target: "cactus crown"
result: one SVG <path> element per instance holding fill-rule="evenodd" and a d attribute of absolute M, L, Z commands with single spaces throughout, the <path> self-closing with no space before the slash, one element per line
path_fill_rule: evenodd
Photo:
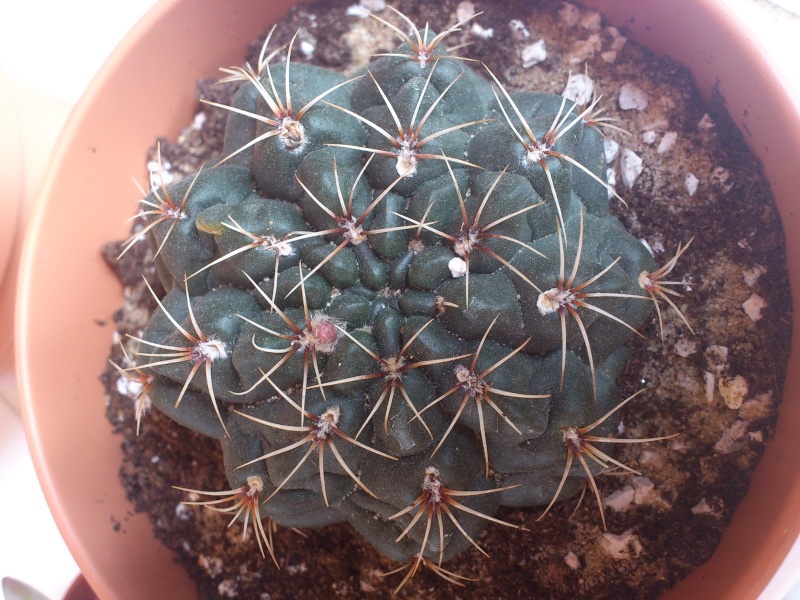
<path fill-rule="evenodd" d="M 459 586 L 465 578 L 442 567 L 443 562 L 472 545 L 489 521 L 519 528 L 492 516 L 499 506 L 547 506 L 576 493 L 605 467 L 619 463 L 608 454 L 618 401 L 614 381 L 627 359 L 624 341 L 643 324 L 661 298 L 674 307 L 661 280 L 674 266 L 674 261 L 658 269 L 647 251 L 609 212 L 610 196 L 595 101 L 583 108 L 565 97 L 527 91 L 510 94 L 491 71 L 486 75 L 443 49 L 442 40 L 462 23 L 439 34 L 414 27 L 411 36 L 379 17 L 403 41 L 395 52 L 379 56 L 355 79 L 291 60 L 293 44 L 269 51 L 270 31 L 256 67 L 224 69 L 229 79 L 243 82 L 229 110 L 222 160 L 173 185 L 153 188 L 140 213 L 159 277 L 167 291 L 139 341 L 138 364 L 127 371 L 146 382 L 146 397 L 179 423 L 220 440 L 231 490 L 211 493 L 213 500 L 197 502 L 254 522 L 258 543 L 272 554 L 273 526 L 312 527 L 347 520 L 383 553 L 410 566 L 401 586 L 424 564 Z"/>

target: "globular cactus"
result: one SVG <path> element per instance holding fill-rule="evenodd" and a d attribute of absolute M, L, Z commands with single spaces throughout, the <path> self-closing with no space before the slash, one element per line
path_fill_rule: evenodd
<path fill-rule="evenodd" d="M 533 92 L 508 93 L 493 74 L 447 54 L 440 41 L 458 26 L 439 34 L 414 28 L 411 36 L 385 21 L 404 41 L 394 52 L 374 59 L 360 76 L 349 79 L 327 69 L 291 62 L 292 45 L 262 56 L 256 68 L 226 68 L 229 78 L 243 81 L 229 110 L 222 161 L 172 185 L 157 187 L 144 199 L 144 228 L 166 295 L 139 339 L 138 365 L 130 369 L 155 405 L 182 425 L 220 440 L 231 491 L 204 492 L 213 499 L 198 502 L 253 522 L 260 547 L 272 553 L 273 526 L 314 527 L 346 520 L 386 556 L 410 564 L 403 583 L 423 564 L 457 584 L 462 577 L 442 567 L 444 561 L 471 546 L 490 521 L 518 528 L 493 516 L 499 506 L 549 506 L 576 493 L 604 468 L 618 462 L 609 455 L 620 404 L 614 382 L 628 358 L 623 345 L 670 290 L 659 282 L 675 263 L 657 269 L 648 251 L 610 214 L 601 131 L 591 117 L 596 104 L 581 107 L 565 97 Z"/>

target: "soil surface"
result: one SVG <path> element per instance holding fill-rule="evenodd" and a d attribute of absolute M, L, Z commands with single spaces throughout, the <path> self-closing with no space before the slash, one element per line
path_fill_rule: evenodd
<path fill-rule="evenodd" d="M 788 356 L 792 319 L 781 225 L 766 181 L 729 118 L 720 97 L 705 105 L 685 68 L 624 40 L 624 32 L 605 27 L 597 14 L 557 3 L 525 1 L 420 3 L 402 0 L 393 5 L 416 22 L 440 31 L 471 11 L 484 12 L 447 39 L 449 46 L 470 42 L 458 53 L 485 62 L 511 90 L 532 89 L 561 93 L 570 73 L 588 72 L 607 112 L 629 135 L 607 128 L 606 133 L 623 151 L 609 163 L 627 207 L 613 200 L 614 211 L 630 231 L 650 247 L 661 265 L 693 238 L 671 277 L 684 283 L 678 303 L 692 330 L 662 302 L 664 343 L 656 316 L 630 344 L 635 354 L 619 383 L 622 398 L 646 386 L 648 391 L 625 407 L 619 437 L 642 438 L 681 433 L 671 441 L 625 445 L 616 457 L 642 475 L 617 470 L 597 478 L 609 528 L 604 533 L 593 494 L 560 503 L 540 522 L 541 509 L 501 509 L 496 517 L 527 526 L 528 532 L 491 525 L 478 541 L 491 558 L 470 549 L 446 564 L 446 568 L 476 580 L 461 589 L 423 569 L 398 593 L 398 597 L 521 598 L 655 598 L 709 558 L 741 497 L 774 427 Z M 277 599 L 336 597 L 389 598 L 403 574 L 383 575 L 401 566 L 380 555 L 346 524 L 301 532 L 281 529 L 273 536 L 280 569 L 260 556 L 254 537 L 215 512 L 181 504 L 188 498 L 173 485 L 200 490 L 228 490 L 218 443 L 186 430 L 154 410 L 143 415 L 138 437 L 133 398 L 137 389 L 110 366 L 104 375 L 109 395 L 108 417 L 121 436 L 125 459 L 119 475 L 136 510 L 149 514 L 157 536 L 178 554 L 181 564 L 197 582 L 201 598 Z M 305 52 L 295 52 L 293 58 L 353 73 L 372 53 L 391 50 L 398 41 L 378 20 L 349 15 L 350 4 L 333 1 L 295 8 L 278 26 L 272 48 L 287 42 L 297 30 Z M 146 244 L 137 244 L 117 263 L 120 242 L 104 249 L 126 286 L 111 360 L 125 363 L 117 341 L 140 334 L 155 304 L 140 281 L 142 272 L 157 282 Z M 160 140 L 165 167 L 177 179 L 218 155 L 227 112 L 198 104 L 198 117 L 177 140 Z M 198 84 L 198 97 L 227 103 L 237 84 L 212 85 L 209 81 Z M 642 173 L 632 182 L 622 177 L 632 160 L 630 152 L 642 159 Z M 523 66 L 537 50 L 529 47 L 544 38 L 547 59 L 533 66 Z M 384 9 L 377 14 L 405 30 L 398 16 Z M 262 40 L 255 40 L 249 62 L 255 65 Z M 620 109 L 629 97 L 640 108 Z M 125 526 L 122 515 L 108 526 Z"/>

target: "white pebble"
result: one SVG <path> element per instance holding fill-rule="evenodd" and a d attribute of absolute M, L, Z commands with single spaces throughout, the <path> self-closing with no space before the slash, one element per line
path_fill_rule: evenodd
<path fill-rule="evenodd" d="M 642 505 L 654 489 L 656 485 L 649 478 L 642 476 L 636 476 L 633 478 L 634 500 L 633 498 L 634 504 Z"/>
<path fill-rule="evenodd" d="M 627 485 L 622 488 L 615 491 L 605 498 L 603 500 L 603 504 L 615 512 L 625 512 L 634 501 L 635 494 L 634 487 Z"/>
<path fill-rule="evenodd" d="M 712 403 L 714 399 L 715 379 L 714 375 L 708 371 L 704 371 L 703 375 L 704 375 L 705 390 L 706 400 L 710 403 Z"/>
<path fill-rule="evenodd" d="M 564 97 L 573 101 L 579 105 L 585 105 L 591 102 L 594 92 L 594 83 L 591 78 L 584 74 L 578 73 L 574 73 L 569 76 L 565 87 L 561 94 Z"/>
<path fill-rule="evenodd" d="M 133 398 L 137 398 L 142 389 L 143 384 L 137 381 L 128 378 L 123 375 L 117 379 L 116 386 L 117 393 Z"/>
<path fill-rule="evenodd" d="M 712 508 L 708 503 L 705 498 L 702 498 L 698 504 L 694 506 L 691 510 L 692 514 L 696 515 L 715 514 L 715 512 Z"/>
<path fill-rule="evenodd" d="M 760 265 L 756 264 L 750 269 L 746 269 L 742 271 L 743 279 L 744 283 L 749 287 L 752 287 L 757 281 L 761 275 L 766 273 L 767 269 Z"/>
<path fill-rule="evenodd" d="M 757 395 L 754 399 L 745 401 L 739 411 L 738 418 L 751 422 L 768 417 L 770 413 L 770 409 L 772 404 L 772 391 Z"/>
<path fill-rule="evenodd" d="M 385 0 L 359 0 L 359 4 L 363 7 L 371 12 L 380 12 L 384 10 L 386 6 Z"/>
<path fill-rule="evenodd" d="M 632 189 L 637 179 L 643 171 L 643 162 L 641 158 L 631 150 L 626 148 L 622 150 L 620 164 L 621 175 L 623 184 L 629 189 Z"/>
<path fill-rule="evenodd" d="M 694 196 L 698 188 L 699 184 L 699 180 L 693 173 L 688 173 L 684 179 L 684 186 L 687 192 L 690 197 Z"/>
<path fill-rule="evenodd" d="M 714 168 L 709 178 L 711 183 L 722 188 L 725 193 L 733 187 L 733 181 L 730 181 L 731 173 L 723 167 L 719 166 Z"/>
<path fill-rule="evenodd" d="M 608 532 L 604 533 L 601 538 L 601 544 L 604 550 L 613 558 L 619 560 L 629 560 L 631 556 L 630 550 L 632 549 L 637 556 L 642 552 L 643 548 L 636 535 L 634 535 L 630 529 L 618 535 Z"/>
<path fill-rule="evenodd" d="M 456 17 L 458 22 L 464 21 L 472 17 L 475 13 L 475 7 L 473 3 L 468 0 L 464 0 L 458 4 L 456 12 Z"/>
<path fill-rule="evenodd" d="M 617 36 L 612 43 L 611 48 L 614 51 L 620 51 L 625 45 L 627 41 L 627 38 L 623 36 Z"/>
<path fill-rule="evenodd" d="M 750 439 L 754 442 L 759 443 L 763 443 L 764 441 L 764 432 L 762 431 L 757 431 L 753 432 L 748 432 L 748 435 Z"/>
<path fill-rule="evenodd" d="M 601 58 L 607 63 L 611 64 L 615 63 L 617 56 L 617 51 L 613 50 L 610 50 L 605 52 L 601 53 Z"/>
<path fill-rule="evenodd" d="M 679 356 L 684 357 L 684 358 L 696 353 L 698 349 L 698 344 L 695 340 L 690 340 L 684 337 L 682 337 L 675 343 L 674 347 L 675 353 Z"/>
<path fill-rule="evenodd" d="M 650 145 L 654 143 L 657 137 L 656 132 L 652 131 L 645 131 L 642 135 L 642 141 L 646 144 Z"/>
<path fill-rule="evenodd" d="M 542 39 L 534 43 L 526 46 L 521 51 L 521 56 L 524 68 L 529 68 L 542 62 L 547 59 L 547 51 L 545 45 L 545 40 Z"/>
<path fill-rule="evenodd" d="M 454 257 L 449 261 L 448 266 L 449 269 L 453 278 L 461 277 L 465 275 L 467 271 L 466 262 L 459 257 Z"/>
<path fill-rule="evenodd" d="M 573 570 L 577 570 L 581 568 L 580 558 L 570 550 L 564 558 L 565 563 Z"/>
<path fill-rule="evenodd" d="M 300 42 L 300 46 L 299 47 L 302 54 L 307 58 L 309 58 L 313 55 L 315 48 L 313 44 L 305 40 Z"/>
<path fill-rule="evenodd" d="M 737 451 L 743 447 L 747 431 L 747 422 L 741 420 L 737 420 L 730 426 L 724 430 L 721 437 L 714 446 L 714 449 L 722 454 L 728 454 Z"/>
<path fill-rule="evenodd" d="M 646 93 L 639 88 L 631 84 L 625 84 L 620 88 L 619 107 L 623 110 L 634 110 L 643 111 L 648 106 L 648 99 Z"/>
<path fill-rule="evenodd" d="M 600 14 L 596 12 L 589 12 L 582 17 L 580 21 L 582 27 L 588 31 L 595 32 L 599 31 L 602 26 L 602 22 Z"/>
<path fill-rule="evenodd" d="M 762 310 L 767 306 L 767 302 L 757 294 L 753 293 L 742 305 L 745 312 L 753 321 L 758 321 L 762 316 Z"/>
<path fill-rule="evenodd" d="M 191 125 L 191 129 L 196 130 L 201 130 L 207 119 L 207 116 L 203 111 L 196 113 L 194 117 Z"/>
<path fill-rule="evenodd" d="M 599 34 L 592 34 L 585 40 L 580 40 L 574 43 L 571 50 L 571 55 L 569 59 L 569 64 L 582 64 L 594 57 L 595 53 L 599 51 L 602 47 L 602 41 Z"/>
<path fill-rule="evenodd" d="M 711 345 L 706 348 L 705 355 L 709 367 L 716 375 L 720 375 L 725 368 L 728 360 L 729 349 L 725 346 L 717 345 Z"/>
<path fill-rule="evenodd" d="M 715 123 L 708 114 L 704 114 L 702 118 L 698 123 L 697 127 L 702 131 L 705 131 L 714 127 Z"/>
<path fill-rule="evenodd" d="M 604 153 L 607 164 L 611 163 L 616 159 L 619 154 L 620 149 L 619 145 L 616 141 L 608 139 L 604 139 L 603 143 L 604 149 Z"/>
<path fill-rule="evenodd" d="M 478 24 L 479 23 L 474 23 L 470 30 L 472 34 L 482 39 L 488 39 L 493 37 L 493 28 L 485 28 Z"/>
<path fill-rule="evenodd" d="M 175 515 L 179 520 L 184 521 L 188 521 L 190 518 L 190 511 L 188 507 L 182 503 L 178 503 L 175 508 Z"/>
<path fill-rule="evenodd" d="M 559 14 L 563 22 L 565 23 L 570 27 L 576 26 L 580 19 L 580 11 L 576 6 L 568 2 L 564 2 Z"/>
<path fill-rule="evenodd" d="M 517 19 L 512 19 L 509 23 L 512 35 L 515 39 L 520 40 L 528 39 L 530 36 L 530 32 L 521 20 Z"/>
<path fill-rule="evenodd" d="M 217 590 L 220 596 L 224 597 L 233 598 L 238 595 L 238 585 L 234 579 L 226 579 L 219 583 Z"/>
<path fill-rule="evenodd" d="M 352 16 L 364 19 L 368 18 L 370 13 L 367 9 L 362 6 L 358 5 L 350 5 L 345 11 L 345 16 Z"/>
<path fill-rule="evenodd" d="M 607 182 L 608 186 L 607 191 L 607 195 L 609 200 L 615 196 L 615 188 L 617 181 L 616 171 L 612 168 L 608 168 L 606 173 L 607 177 Z"/>
<path fill-rule="evenodd" d="M 670 151 L 675 145 L 677 141 L 678 134 L 674 131 L 667 131 L 661 140 L 657 149 L 657 153 L 662 154 Z"/>

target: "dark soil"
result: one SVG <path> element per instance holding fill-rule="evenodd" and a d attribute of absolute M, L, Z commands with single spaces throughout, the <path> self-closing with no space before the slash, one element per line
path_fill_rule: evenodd
<path fill-rule="evenodd" d="M 497 517 L 527 526 L 528 532 L 491 525 L 479 540 L 491 559 L 471 549 L 446 564 L 446 568 L 477 580 L 459 588 L 422 569 L 397 596 L 403 598 L 437 597 L 554 599 L 655 598 L 711 556 L 773 431 L 785 373 L 792 319 L 781 226 L 766 180 L 725 111 L 722 97 L 705 106 L 685 68 L 627 42 L 610 65 L 603 56 L 615 39 L 614 31 L 566 25 L 558 3 L 518 0 L 494 3 L 475 1 L 476 22 L 495 35 L 485 40 L 465 30 L 460 41 L 472 41 L 464 54 L 483 61 L 514 90 L 524 88 L 561 93 L 569 70 L 582 71 L 585 64 L 609 111 L 631 135 L 608 135 L 643 158 L 644 170 L 630 191 L 621 184 L 617 158 L 617 188 L 629 205 L 614 209 L 631 232 L 651 245 L 659 265 L 671 258 L 679 244 L 695 238 L 672 277 L 687 282 L 679 305 L 695 332 L 691 333 L 672 310 L 664 311 L 665 342 L 661 343 L 655 318 L 631 344 L 635 354 L 620 382 L 623 398 L 645 386 L 650 390 L 624 409 L 622 437 L 637 438 L 681 432 L 673 441 L 627 446 L 617 457 L 643 474 L 641 478 L 620 471 L 597 478 L 602 497 L 633 495 L 633 501 L 605 506 L 609 532 L 604 534 L 595 500 L 589 491 L 574 516 L 577 498 L 558 505 L 540 522 L 541 509 L 502 509 Z M 279 530 L 274 539 L 280 570 L 260 555 L 254 538 L 214 512 L 180 504 L 186 497 L 174 485 L 200 490 L 228 490 L 218 443 L 184 429 L 156 411 L 144 416 L 138 437 L 131 394 L 112 367 L 104 375 L 110 399 L 107 416 L 121 436 L 125 457 L 120 476 L 135 509 L 149 514 L 157 536 L 176 552 L 204 598 L 273 599 L 338 597 L 388 598 L 403 575 L 382 576 L 399 566 L 376 552 L 346 524 L 302 532 Z M 295 31 L 315 48 L 308 62 L 351 71 L 380 47 L 388 49 L 396 43 L 379 22 L 344 15 L 349 3 L 334 1 L 296 8 L 279 24 L 273 48 L 288 41 Z M 126 286 L 125 305 L 116 316 L 119 334 L 139 335 L 155 305 L 141 282 L 141 273 L 157 282 L 145 244 L 137 244 L 118 264 L 119 242 L 104 250 Z M 219 151 L 226 112 L 199 105 L 206 118 L 201 127 L 189 127 L 178 140 L 161 140 L 162 155 L 176 177 L 192 172 Z M 456 0 L 424 4 L 401 0 L 394 5 L 417 23 L 428 21 L 437 32 L 456 21 Z M 649 96 L 646 111 L 623 111 L 618 108 L 619 87 L 633 82 Z M 545 37 L 548 60 L 528 69 L 522 67 L 521 48 Z M 198 97 L 227 103 L 236 85 L 198 85 Z M 720 395 L 720 385 L 740 377 L 748 387 L 743 400 Z M 667 131 L 677 132 L 677 143 L 659 154 L 658 145 Z M 688 172 L 700 180 L 696 194 L 690 196 L 683 184 Z M 522 21 L 530 36 L 512 35 L 511 19 Z M 586 40 L 601 45 L 592 56 L 582 56 Z M 708 130 L 697 126 L 706 113 L 716 125 Z M 123 358 L 115 340 L 111 359 L 120 364 Z M 249 61 L 254 64 L 261 40 L 255 41 Z M 655 143 L 642 141 L 646 131 L 654 131 Z M 399 23 L 387 10 L 381 17 Z"/>

